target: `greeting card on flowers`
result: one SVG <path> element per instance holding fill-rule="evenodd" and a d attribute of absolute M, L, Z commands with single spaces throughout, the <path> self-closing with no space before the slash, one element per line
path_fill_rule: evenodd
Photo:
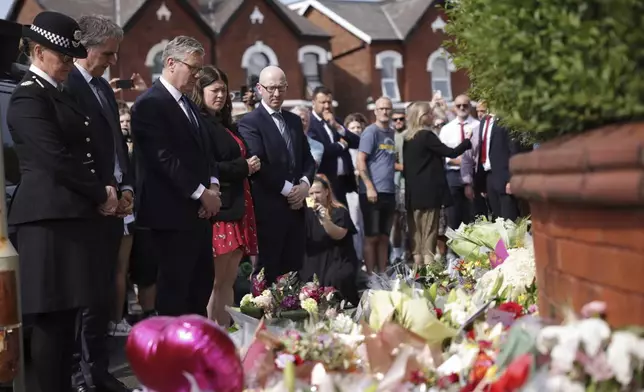
<path fill-rule="evenodd" d="M 509 256 L 509 254 L 503 240 L 499 240 L 496 245 L 494 251 L 490 256 L 490 264 L 493 269 L 497 267 L 503 263 Z"/>
<path fill-rule="evenodd" d="M 505 327 L 509 327 L 514 323 L 516 316 L 512 313 L 504 311 L 495 308 L 488 310 L 486 317 L 486 321 L 490 326 L 494 326 L 500 323 Z"/>

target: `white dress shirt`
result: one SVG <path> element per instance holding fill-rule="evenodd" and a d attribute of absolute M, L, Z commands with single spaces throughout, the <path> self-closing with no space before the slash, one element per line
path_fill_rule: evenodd
<path fill-rule="evenodd" d="M 458 146 L 463 140 L 461 132 L 461 120 L 457 117 L 442 127 L 439 137 L 442 143 L 449 147 L 454 148 Z M 466 134 L 468 129 L 472 132 L 478 131 L 479 121 L 470 116 L 462 122 L 464 125 Z M 448 164 L 445 166 L 449 170 L 460 170 L 460 166 Z M 448 163 L 451 158 L 445 158 L 446 163 Z"/>
<path fill-rule="evenodd" d="M 188 119 L 192 123 L 192 115 L 197 116 L 196 112 L 191 115 L 191 108 L 185 107 L 181 100 L 183 94 L 176 88 L 167 81 L 161 76 L 158 80 L 165 87 L 181 108 Z M 192 199 L 197 200 L 201 197 L 206 188 L 204 184 L 199 184 L 198 188 L 195 190 L 191 196 Z M 219 185 L 219 180 L 215 177 L 211 177 L 210 180 L 211 184 L 215 184 Z"/>
<path fill-rule="evenodd" d="M 483 163 L 483 167 L 485 171 L 491 171 L 490 152 L 490 146 L 491 136 L 493 129 L 495 118 L 491 114 L 489 117 L 489 123 L 487 119 L 483 121 L 483 130 L 481 136 L 481 143 L 483 143 L 483 138 L 485 138 L 486 156 L 486 162 Z M 479 159 L 483 158 L 479 154 Z M 487 133 L 485 132 L 487 127 Z"/>
<path fill-rule="evenodd" d="M 32 64 L 31 66 L 30 64 L 29 71 L 30 71 L 50 83 L 52 86 L 57 88 L 58 84 L 57 82 L 46 73 L 36 66 Z"/>
<path fill-rule="evenodd" d="M 286 131 L 286 127 L 282 128 L 282 124 L 280 124 L 279 120 L 272 115 L 276 112 L 282 113 L 281 109 L 277 111 L 268 106 L 262 99 L 261 103 L 268 112 L 280 133 Z M 294 185 L 294 184 L 289 181 L 285 181 L 284 185 L 281 191 L 281 194 L 286 197 L 291 191 Z M 308 179 L 305 175 L 300 179 L 300 183 L 303 182 L 307 184 L 310 188 L 310 184 Z"/>
<path fill-rule="evenodd" d="M 319 121 L 322 121 L 322 123 L 331 143 L 335 143 L 334 138 L 333 132 L 325 121 L 321 118 L 318 115 L 315 111 L 312 111 L 313 116 Z M 344 168 L 344 164 L 342 158 L 339 156 L 337 159 L 337 175 L 340 176 L 346 174 Z M 344 136 L 346 131 L 343 126 L 341 130 L 337 130 L 340 135 Z M 347 147 L 341 143 L 337 142 L 345 151 Z"/>
<path fill-rule="evenodd" d="M 97 100 L 101 106 L 103 105 L 100 98 L 99 94 L 94 85 L 90 83 L 93 78 L 93 76 L 83 67 L 79 63 L 75 63 L 76 68 L 77 68 L 85 80 L 88 84 L 91 90 L 94 94 Z M 114 160 L 115 164 L 113 173 L 116 181 L 120 186 L 123 178 L 123 174 L 118 158 L 116 151 L 116 145 L 115 147 L 114 156 Z M 128 190 L 133 193 L 133 188 L 128 185 L 118 187 L 123 191 Z M 119 141 L 115 140 L 114 142 L 116 143 Z"/>

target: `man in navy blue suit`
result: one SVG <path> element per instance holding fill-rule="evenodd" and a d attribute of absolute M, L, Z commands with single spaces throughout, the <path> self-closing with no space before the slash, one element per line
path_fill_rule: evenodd
<path fill-rule="evenodd" d="M 190 93 L 202 72 L 204 48 L 196 39 L 179 35 L 167 44 L 162 54 L 163 68 L 161 77 L 144 93 L 139 97 L 133 107 L 131 124 L 137 165 L 136 189 L 138 196 L 136 200 L 137 221 L 140 226 L 150 229 L 151 245 L 158 262 L 158 272 L 156 305 L 158 314 L 172 316 L 187 314 L 206 315 L 206 309 L 213 286 L 214 274 L 212 247 L 212 226 L 208 218 L 217 214 L 221 205 L 217 172 L 206 129 L 197 106 L 185 95 Z"/>
<path fill-rule="evenodd" d="M 309 144 L 302 128 L 302 122 L 298 115 L 281 109 L 288 86 L 284 72 L 279 67 L 269 66 L 261 71 L 257 88 L 263 98 L 257 108 L 243 117 L 239 124 L 239 130 L 248 145 L 250 156 L 259 156 L 263 167 L 251 177 L 257 227 L 259 254 L 256 269 L 263 268 L 268 282 L 274 281 L 276 277 L 290 271 L 299 271 L 305 255 L 305 223 L 303 206 L 315 172 L 315 162 L 310 153 Z"/>
<path fill-rule="evenodd" d="M 346 194 L 356 191 L 357 185 L 354 169 L 349 149 L 357 149 L 360 142 L 359 136 L 347 131 L 341 123 L 336 118 L 333 112 L 333 101 L 332 92 L 324 86 L 319 86 L 313 91 L 312 110 L 308 135 L 324 145 L 324 151 L 318 172 L 326 175 L 330 182 L 336 199 L 345 206 L 347 205 Z"/>

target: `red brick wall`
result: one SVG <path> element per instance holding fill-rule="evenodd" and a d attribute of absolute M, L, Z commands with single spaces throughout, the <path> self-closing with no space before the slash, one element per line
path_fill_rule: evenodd
<path fill-rule="evenodd" d="M 185 10 L 178 2 L 183 0 L 165 1 L 166 5 L 172 13 L 168 21 L 158 20 L 156 13 L 163 0 L 148 0 L 141 11 L 140 18 L 131 21 L 131 26 L 125 33 L 125 37 L 120 47 L 119 60 L 116 66 L 110 69 L 111 78 L 119 77 L 125 79 L 130 78 L 133 73 L 138 71 L 147 83 L 151 83 L 151 73 L 149 68 L 145 66 L 146 57 L 150 49 L 155 45 L 165 39 L 169 40 L 178 35 L 187 35 L 196 38 L 203 44 L 206 51 L 205 62 L 209 63 L 213 61 L 214 50 L 214 43 L 208 35 Z M 135 100 L 137 93 L 128 91 L 120 94 L 120 98 L 129 101 Z"/>
<path fill-rule="evenodd" d="M 436 19 L 440 15 L 443 20 L 447 21 L 447 17 L 442 10 L 436 7 L 431 7 L 421 19 L 418 25 L 408 38 L 405 44 L 404 55 L 404 70 L 406 77 L 404 87 L 404 97 L 407 101 L 428 100 L 432 99 L 431 79 L 431 75 L 427 70 L 427 62 L 430 55 L 436 50 L 442 46 L 447 37 L 441 30 L 433 31 L 431 25 Z M 451 74 L 451 85 L 453 98 L 460 94 L 465 93 L 469 87 L 469 81 L 465 72 L 460 70 Z"/>
<path fill-rule="evenodd" d="M 246 85 L 247 81 L 246 70 L 242 68 L 241 63 L 242 57 L 247 48 L 260 41 L 275 52 L 279 65 L 286 74 L 289 86 L 285 99 L 302 99 L 304 90 L 303 74 L 298 59 L 298 49 L 305 44 L 314 44 L 328 49 L 328 41 L 325 39 L 302 42 L 294 30 L 290 28 L 277 12 L 264 0 L 246 0 L 222 32 L 218 38 L 217 52 L 218 64 L 228 75 L 231 89 L 236 90 L 242 85 Z M 256 6 L 264 16 L 263 24 L 251 24 L 250 16 Z"/>
<path fill-rule="evenodd" d="M 34 0 L 24 0 L 23 5 L 19 11 L 17 17 L 15 21 L 22 24 L 31 24 L 35 16 L 43 10 L 38 3 Z"/>
<path fill-rule="evenodd" d="M 327 85 L 334 91 L 334 99 L 338 102 L 337 115 L 344 116 L 353 112 L 365 112 L 367 97 L 371 95 L 371 87 L 372 67 L 367 65 L 371 61 L 370 51 L 364 42 L 316 10 L 310 7 L 305 16 L 313 23 L 320 27 L 331 35 L 331 51 L 334 58 L 329 67 L 333 75 L 333 85 Z M 364 44 L 365 47 L 348 55 L 335 59 L 335 57 L 359 47 Z"/>

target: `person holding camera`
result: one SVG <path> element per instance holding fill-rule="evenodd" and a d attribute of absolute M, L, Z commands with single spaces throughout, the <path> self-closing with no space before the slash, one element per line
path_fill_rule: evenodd
<path fill-rule="evenodd" d="M 347 301 L 354 305 L 359 302 L 356 280 L 359 263 L 356 255 L 352 237 L 357 231 L 352 221 L 349 211 L 335 199 L 329 180 L 322 174 L 315 176 L 307 201 L 307 207 L 305 215 L 306 227 L 306 257 L 300 273 L 301 277 L 304 281 L 310 281 L 316 275 L 321 285 L 336 288 Z"/>

